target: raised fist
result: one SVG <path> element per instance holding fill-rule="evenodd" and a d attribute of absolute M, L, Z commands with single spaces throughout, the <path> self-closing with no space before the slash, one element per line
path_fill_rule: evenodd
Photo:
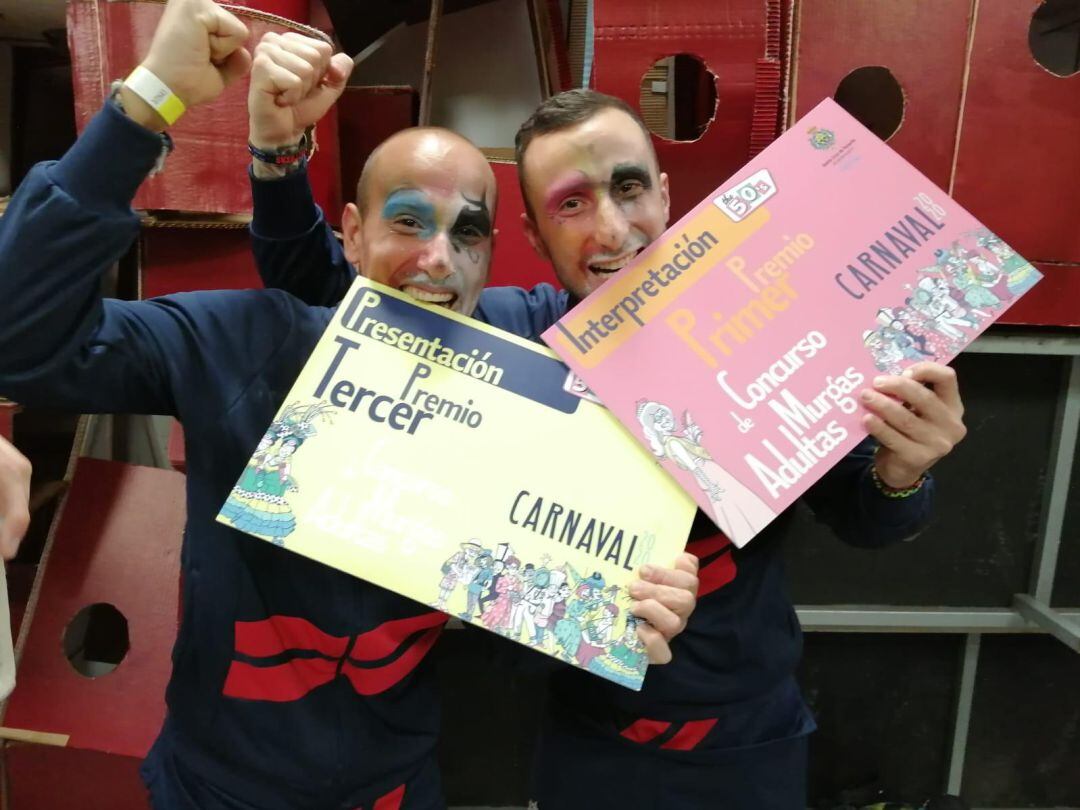
<path fill-rule="evenodd" d="M 251 64 L 251 56 L 244 46 L 248 36 L 248 29 L 239 19 L 211 0 L 169 0 L 142 65 L 153 73 L 188 107 L 215 100 L 230 82 L 245 75 Z"/>
<path fill-rule="evenodd" d="M 320 120 L 341 95 L 353 67 L 353 60 L 345 53 L 333 54 L 332 46 L 323 41 L 291 32 L 282 34 L 266 33 L 255 50 L 248 98 L 250 142 L 260 148 L 269 149 L 296 144 L 306 129 Z"/>

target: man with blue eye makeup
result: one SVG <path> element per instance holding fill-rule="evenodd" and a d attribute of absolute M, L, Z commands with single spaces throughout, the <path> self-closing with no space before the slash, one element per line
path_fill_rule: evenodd
<path fill-rule="evenodd" d="M 393 137 L 376 149 L 369 161 L 356 203 L 348 203 L 342 217 L 345 257 L 358 266 L 372 268 L 367 277 L 402 291 L 420 301 L 471 315 L 488 278 L 492 246 L 495 179 L 489 165 L 469 142 L 446 130 L 413 129 Z"/>
<path fill-rule="evenodd" d="M 405 292 L 417 300 L 471 315 L 489 275 L 497 183 L 484 157 L 467 139 L 439 127 L 407 129 L 389 138 L 371 154 L 364 167 L 354 202 L 347 203 L 342 218 L 345 257 L 372 279 Z M 266 34 L 255 50 L 249 93 L 253 179 L 283 181 L 301 163 L 298 145 L 308 126 L 321 118 L 340 94 L 353 64 L 345 54 L 332 55 L 328 45 L 293 33 L 281 35 Z M 273 233 L 282 227 L 272 203 L 260 205 L 252 231 Z M 288 278 L 289 287 L 306 296 L 300 279 Z M 274 184 L 254 182 L 255 193 Z"/>
<path fill-rule="evenodd" d="M 794 677 L 802 646 L 801 632 L 785 583 L 779 545 L 791 531 L 794 509 L 786 510 L 744 549 L 736 549 L 699 510 L 686 549 L 701 558 L 699 603 L 683 634 L 672 641 L 673 664 L 651 670 L 638 694 L 569 668 L 553 672 L 534 773 L 533 797 L 539 810 L 800 810 L 806 807 L 806 737 L 815 727 Z M 526 311 L 512 329 L 533 340 L 577 302 L 593 292 L 666 230 L 669 216 L 668 178 L 659 168 L 649 133 L 635 112 L 621 100 L 589 90 L 569 90 L 544 101 L 519 130 L 516 145 L 519 181 L 526 204 L 523 226 L 538 255 L 551 263 L 566 292 L 542 284 L 529 291 L 506 288 L 484 291 Z M 871 436 L 831 470 L 802 498 L 816 516 L 849 545 L 876 548 L 914 537 L 929 520 L 933 487 L 927 471 L 964 436 L 963 409 L 954 372 L 936 363 L 918 363 L 903 376 L 884 375 L 859 396 L 867 410 L 863 422 Z M 279 228 L 264 231 L 253 224 L 253 246 L 264 282 L 308 295 L 313 303 L 331 303 L 344 294 L 353 274 L 310 199 L 302 169 L 292 175 L 289 186 L 255 186 L 255 225 L 261 222 L 260 206 L 274 206 Z"/>

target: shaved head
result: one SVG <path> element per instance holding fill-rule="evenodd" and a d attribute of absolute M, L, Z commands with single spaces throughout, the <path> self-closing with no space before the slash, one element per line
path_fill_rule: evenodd
<path fill-rule="evenodd" d="M 356 187 L 356 203 L 361 213 L 366 213 L 370 199 L 371 186 L 375 178 L 380 178 L 395 166 L 402 168 L 402 160 L 412 164 L 424 162 L 434 166 L 443 162 L 456 162 L 465 172 L 474 170 L 490 180 L 491 197 L 489 204 L 493 215 L 497 204 L 497 188 L 494 174 L 483 153 L 467 138 L 447 128 L 427 126 L 408 128 L 393 134 L 376 147 L 366 160 Z"/>
<path fill-rule="evenodd" d="M 379 145 L 367 159 L 357 186 L 356 202 L 346 206 L 342 220 L 345 254 L 363 276 L 402 291 L 421 302 L 446 307 L 471 316 L 488 277 L 494 240 L 494 224 L 497 189 L 494 174 L 484 155 L 465 137 L 439 127 L 419 127 L 400 131 Z"/>

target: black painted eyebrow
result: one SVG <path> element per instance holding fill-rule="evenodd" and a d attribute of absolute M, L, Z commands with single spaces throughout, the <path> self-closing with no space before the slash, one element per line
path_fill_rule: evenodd
<path fill-rule="evenodd" d="M 470 226 L 474 227 L 485 237 L 490 235 L 492 227 L 490 214 L 484 199 L 474 200 L 463 195 L 467 205 L 461 209 L 453 225 L 453 230 Z"/>
<path fill-rule="evenodd" d="M 613 188 L 627 181 L 638 181 L 647 189 L 652 188 L 652 182 L 650 174 L 647 168 L 639 164 L 627 163 L 623 163 L 615 166 L 612 172 L 611 184 Z"/>

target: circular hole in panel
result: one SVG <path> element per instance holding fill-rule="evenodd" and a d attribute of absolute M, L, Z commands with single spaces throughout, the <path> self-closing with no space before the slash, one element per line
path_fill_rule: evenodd
<path fill-rule="evenodd" d="M 657 136 L 673 141 L 694 141 L 702 136 L 715 116 L 718 103 L 716 77 L 698 57 L 688 54 L 677 54 L 657 60 L 644 74 L 641 81 L 639 97 L 639 111 L 648 129 Z"/>
<path fill-rule="evenodd" d="M 852 71 L 838 85 L 835 95 L 836 102 L 875 134 L 883 140 L 887 140 L 895 134 L 900 127 L 904 117 L 905 103 L 904 93 L 899 83 L 890 71 L 882 66 L 865 66 Z"/>
<path fill-rule="evenodd" d="M 1030 25 L 1028 41 L 1033 56 L 1040 65 L 1054 75 L 1061 77 L 1068 77 L 1080 74 L 1080 4 L 1075 0 L 1045 0 L 1034 12 Z"/>
<path fill-rule="evenodd" d="M 122 613 L 113 605 L 106 603 L 95 603 L 81 609 L 66 627 L 62 642 L 65 656 L 79 674 L 91 678 L 107 674 L 115 670 L 125 657 L 129 649 L 128 622 Z"/>

